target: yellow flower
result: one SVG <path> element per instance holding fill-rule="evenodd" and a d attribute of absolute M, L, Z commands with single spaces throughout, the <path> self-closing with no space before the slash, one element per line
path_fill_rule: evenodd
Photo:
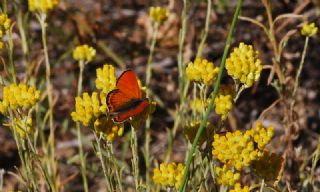
<path fill-rule="evenodd" d="M 160 164 L 160 168 L 154 168 L 153 172 L 153 176 L 152 178 L 155 183 L 161 185 L 165 187 L 175 187 L 177 190 L 180 186 L 183 178 L 184 171 L 184 167 L 183 164 L 179 163 L 177 166 L 175 162 L 173 162 L 166 164 L 162 163 Z"/>
<path fill-rule="evenodd" d="M 253 137 L 254 141 L 257 145 L 259 150 L 264 150 L 265 146 L 269 143 L 274 134 L 274 127 L 272 126 L 270 126 L 266 128 L 264 128 L 261 122 L 257 122 L 255 128 L 251 129 L 252 130 L 247 131 L 250 136 Z"/>
<path fill-rule="evenodd" d="M 208 107 L 207 106 L 207 102 L 204 103 L 204 106 L 203 105 L 202 100 L 199 98 L 194 99 L 196 100 L 191 100 L 190 103 L 190 107 L 192 111 L 195 107 L 195 109 L 197 113 L 202 113 L 203 107 Z"/>
<path fill-rule="evenodd" d="M 234 189 L 230 190 L 230 192 L 249 192 L 250 190 L 248 186 L 245 186 L 242 188 L 240 183 L 236 183 L 234 186 Z"/>
<path fill-rule="evenodd" d="M 29 10 L 29 11 L 33 12 L 37 11 L 41 12 L 46 13 L 51 10 L 55 8 L 58 5 L 59 1 L 60 0 L 28 0 Z"/>
<path fill-rule="evenodd" d="M 161 7 L 150 7 L 149 13 L 149 17 L 155 22 L 157 23 L 161 23 L 165 21 L 165 19 L 166 21 L 169 15 L 169 11 L 165 8 Z"/>
<path fill-rule="evenodd" d="M 23 119 L 19 118 L 14 118 L 14 121 L 12 127 L 13 125 L 13 129 L 15 129 L 19 136 L 23 139 L 27 136 L 25 135 L 28 134 L 31 132 L 32 120 L 32 118 L 28 117 L 27 117 Z"/>
<path fill-rule="evenodd" d="M 96 77 L 97 75 L 95 82 L 96 88 L 102 90 L 102 92 L 106 94 L 112 90 L 116 87 L 116 81 L 115 68 L 111 65 L 105 64 L 102 68 L 98 68 L 96 71 Z"/>
<path fill-rule="evenodd" d="M 216 166 L 215 171 L 217 182 L 218 184 L 222 184 L 231 186 L 235 185 L 235 184 L 240 178 L 240 173 L 234 173 L 230 168 L 225 165 L 221 168 L 222 167 L 217 167 Z"/>
<path fill-rule="evenodd" d="M 93 92 L 91 98 L 88 93 L 84 92 L 82 98 L 78 96 L 79 97 L 76 97 L 75 111 L 71 113 L 71 114 L 73 121 L 77 122 L 81 122 L 84 126 L 88 126 L 94 119 L 98 118 L 101 114 L 106 113 L 107 109 L 106 105 L 102 105 L 97 92 Z"/>
<path fill-rule="evenodd" d="M 184 133 L 190 141 L 192 144 L 200 125 L 200 121 L 195 121 L 197 122 L 193 122 L 186 126 L 184 130 Z M 207 123 L 206 130 L 202 132 L 201 136 L 200 136 L 198 144 L 200 145 L 206 141 L 207 141 L 210 136 L 214 133 L 214 128 L 208 121 Z"/>
<path fill-rule="evenodd" d="M 257 152 L 254 147 L 254 143 L 251 140 L 250 135 L 246 133 L 244 134 L 237 130 L 233 133 L 229 132 L 227 132 L 225 136 L 221 136 L 217 134 L 214 135 L 214 140 L 212 144 L 213 148 L 212 153 L 217 159 L 223 163 L 224 163 L 231 167 L 235 167 L 237 170 L 241 170 L 244 167 L 246 167 L 250 165 L 251 161 L 257 159 Z"/>
<path fill-rule="evenodd" d="M 318 27 L 316 27 L 314 22 L 309 24 L 307 23 L 303 24 L 303 26 L 301 30 L 301 34 L 304 36 L 310 36 L 308 37 L 314 36 L 316 35 L 318 31 Z"/>
<path fill-rule="evenodd" d="M 11 21 L 6 14 L 0 14 L 0 24 L 1 28 L 5 29 L 3 30 L 8 30 L 10 28 L 11 22 Z M 1 31 L 1 38 L 3 34 L 3 31 Z"/>
<path fill-rule="evenodd" d="M 35 105 L 39 100 L 40 98 L 40 91 L 36 90 L 35 87 L 31 86 L 28 87 L 26 84 L 22 84 L 16 85 L 17 84 L 12 84 L 3 88 L 3 99 L 0 103 L 0 113 L 5 114 L 9 108 L 13 110 L 17 109 L 18 108 L 28 109 Z"/>
<path fill-rule="evenodd" d="M 186 75 L 189 80 L 193 80 L 194 81 L 203 83 L 207 85 L 213 84 L 215 80 L 219 71 L 219 67 L 214 67 L 214 64 L 205 59 L 200 58 L 196 58 L 194 62 L 189 62 L 187 67 L 186 70 Z"/>
<path fill-rule="evenodd" d="M 111 118 L 105 117 L 101 117 L 103 118 L 98 118 L 94 123 L 94 128 L 97 133 L 103 133 L 104 137 L 109 141 L 113 141 L 117 136 L 122 136 L 124 131 L 124 124 L 115 124 L 112 120 Z"/>
<path fill-rule="evenodd" d="M 84 61 L 88 62 L 92 61 L 94 57 L 96 54 L 96 50 L 92 47 L 89 46 L 85 44 L 86 45 L 81 45 L 76 47 L 75 49 L 74 47 L 73 54 L 73 58 L 78 61 Z"/>
<path fill-rule="evenodd" d="M 260 77 L 260 75 L 262 68 L 261 61 L 260 61 L 258 52 L 253 50 L 253 48 L 251 45 L 247 45 L 243 43 L 240 43 L 239 47 L 234 49 L 227 60 L 226 61 L 226 65 L 227 73 L 234 79 L 241 82 L 242 83 L 247 87 L 251 87 L 255 81 L 256 82 Z"/>
<path fill-rule="evenodd" d="M 233 99 L 231 95 L 217 95 L 214 101 L 215 107 L 215 113 L 221 116 L 222 121 L 226 120 L 228 112 L 233 108 Z"/>

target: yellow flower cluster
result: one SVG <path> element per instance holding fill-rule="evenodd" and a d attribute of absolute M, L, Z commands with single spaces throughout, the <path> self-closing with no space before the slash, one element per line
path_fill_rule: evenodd
<path fill-rule="evenodd" d="M 103 133 L 104 137 L 109 141 L 113 141 L 117 136 L 122 136 L 124 131 L 124 125 L 122 124 L 115 124 L 112 120 L 111 118 L 105 117 L 101 117 L 103 118 L 98 118 L 94 123 L 94 128 L 97 133 Z"/>
<path fill-rule="evenodd" d="M 106 105 L 103 105 L 99 99 L 98 93 L 97 92 L 93 92 L 91 96 L 91 98 L 88 93 L 84 92 L 82 99 L 80 96 L 76 97 L 75 103 L 76 102 L 75 106 L 76 110 L 73 112 L 71 114 L 73 121 L 77 122 L 81 122 L 84 126 L 88 126 L 92 121 L 93 123 L 94 118 L 98 118 L 99 116 L 107 111 L 107 109 Z"/>
<path fill-rule="evenodd" d="M 116 85 L 116 81 L 115 68 L 111 65 L 105 64 L 102 68 L 98 68 L 96 71 L 96 77 L 97 75 L 95 82 L 96 88 L 102 90 L 102 92 L 106 94 L 110 91 L 114 89 Z"/>
<path fill-rule="evenodd" d="M 167 187 L 175 187 L 177 190 L 180 186 L 183 178 L 184 171 L 184 167 L 183 164 L 179 163 L 177 166 L 175 162 L 172 162 L 168 164 L 161 163 L 159 170 L 158 168 L 154 168 L 153 172 L 153 176 L 152 178 L 155 183 Z"/>
<path fill-rule="evenodd" d="M 27 136 L 25 135 L 28 134 L 31 132 L 32 122 L 32 118 L 28 117 L 24 118 L 26 119 L 16 118 L 14 120 L 14 127 L 13 127 L 17 132 L 19 136 L 23 139 Z"/>
<path fill-rule="evenodd" d="M 257 159 L 258 155 L 256 150 L 254 148 L 254 144 L 250 137 L 247 133 L 244 134 L 237 130 L 235 133 L 227 132 L 226 136 L 221 136 L 217 134 L 214 135 L 214 140 L 212 144 L 213 148 L 212 153 L 217 159 L 231 167 L 235 167 L 237 170 L 241 170 L 244 166 L 249 166 L 251 161 Z"/>
<path fill-rule="evenodd" d="M 301 34 L 304 36 L 310 36 L 308 37 L 314 36 L 316 35 L 318 31 L 318 27 L 316 27 L 314 22 L 309 24 L 307 23 L 305 23 L 302 28 L 301 30 Z"/>
<path fill-rule="evenodd" d="M 194 62 L 189 62 L 187 67 L 186 70 L 186 75 L 189 80 L 193 80 L 197 82 L 201 82 L 207 85 L 213 84 L 216 79 L 219 71 L 219 67 L 214 67 L 214 64 L 205 59 L 200 58 L 196 58 Z"/>
<path fill-rule="evenodd" d="M 10 28 L 11 22 L 11 21 L 6 14 L 0 14 L 0 39 L 2 39 L 6 31 Z M 0 41 L 0 49 L 3 48 L 3 43 L 4 42 Z"/>
<path fill-rule="evenodd" d="M 169 15 L 169 11 L 165 8 L 161 7 L 150 7 L 149 14 L 149 16 L 152 20 L 153 21 L 157 23 L 159 23 L 163 22 L 167 19 Z"/>
<path fill-rule="evenodd" d="M 215 169 L 215 171 L 217 182 L 218 184 L 222 184 L 231 186 L 235 185 L 235 184 L 240 178 L 240 173 L 235 173 L 229 168 L 225 165 L 222 168 L 217 166 Z"/>
<path fill-rule="evenodd" d="M 238 171 L 245 167 L 249 166 L 252 161 L 257 159 L 263 156 L 264 151 L 265 147 L 270 141 L 274 133 L 274 128 L 272 127 L 264 128 L 261 123 L 257 123 L 255 128 L 242 133 L 238 129 L 235 133 L 227 132 L 226 136 L 221 136 L 217 134 L 214 135 L 214 140 L 212 144 L 213 148 L 212 153 L 215 157 L 223 163 L 231 167 L 235 167 Z M 256 143 L 259 147 L 254 147 Z"/>
<path fill-rule="evenodd" d="M 234 189 L 231 189 L 230 192 L 249 192 L 250 190 L 248 186 L 245 186 L 242 188 L 240 183 L 236 183 L 234 186 Z"/>
<path fill-rule="evenodd" d="M 40 98 L 40 91 L 36 90 L 35 87 L 31 86 L 28 87 L 26 84 L 22 84 L 16 85 L 17 84 L 12 84 L 3 88 L 3 99 L 0 103 L 0 113 L 5 114 L 9 108 L 13 110 L 20 108 L 28 109 L 35 105 L 39 100 Z"/>
<path fill-rule="evenodd" d="M 257 147 L 261 150 L 263 150 L 265 147 L 270 141 L 274 134 L 274 127 L 272 126 L 270 126 L 266 128 L 264 128 L 261 122 L 257 122 L 255 128 L 247 131 L 252 138 L 253 136 L 254 142 L 259 146 Z"/>
<path fill-rule="evenodd" d="M 58 5 L 59 1 L 60 0 L 28 0 L 29 10 L 32 12 L 38 11 L 41 12 L 46 13 L 51 10 L 55 8 Z"/>
<path fill-rule="evenodd" d="M 85 44 L 86 45 L 80 45 L 75 48 L 74 47 L 73 54 L 73 58 L 78 61 L 85 61 L 89 62 L 93 60 L 93 59 L 96 54 L 96 50 L 92 47 L 89 46 Z"/>
<path fill-rule="evenodd" d="M 239 47 L 234 49 L 227 60 L 226 61 L 226 65 L 227 73 L 234 79 L 241 82 L 242 83 L 247 87 L 251 87 L 255 81 L 256 81 L 260 78 L 260 74 L 262 69 L 261 61 L 260 61 L 258 52 L 253 50 L 253 48 L 251 45 L 247 45 L 243 43 L 240 43 Z"/>
<path fill-rule="evenodd" d="M 217 95 L 214 101 L 215 107 L 215 113 L 221 116 L 222 121 L 226 120 L 228 112 L 232 109 L 233 105 L 233 99 L 231 95 Z"/>

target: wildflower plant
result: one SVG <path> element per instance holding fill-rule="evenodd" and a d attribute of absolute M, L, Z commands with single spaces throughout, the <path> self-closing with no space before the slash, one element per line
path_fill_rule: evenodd
<path fill-rule="evenodd" d="M 160 185 L 164 187 L 169 187 L 178 189 L 181 185 L 184 168 L 183 164 L 179 163 L 177 164 L 174 162 L 172 162 L 167 164 L 163 163 L 160 164 L 159 168 L 154 168 L 153 172 L 153 176 L 152 178 L 155 183 Z"/>
<path fill-rule="evenodd" d="M 314 22 L 309 24 L 308 23 L 304 23 L 301 30 L 301 34 L 304 36 L 310 36 L 308 37 L 314 36 L 316 35 L 318 31 L 318 27 L 316 27 Z"/>
<path fill-rule="evenodd" d="M 9 19 L 7 15 L 8 14 L 0 14 L 0 40 L 1 38 L 0 45 L 0 49 L 4 47 L 4 44 L 2 40 L 3 36 L 7 33 L 10 27 L 11 23 L 10 17 Z"/>
<path fill-rule="evenodd" d="M 165 19 L 166 21 L 169 15 L 169 10 L 168 12 L 167 8 L 161 7 L 150 7 L 149 12 L 149 16 L 153 22 L 157 23 L 161 23 L 165 21 Z"/>

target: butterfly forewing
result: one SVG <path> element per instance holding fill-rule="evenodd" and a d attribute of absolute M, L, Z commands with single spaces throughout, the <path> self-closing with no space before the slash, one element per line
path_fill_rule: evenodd
<path fill-rule="evenodd" d="M 128 118 L 136 115 L 139 114 L 145 110 L 148 105 L 148 100 L 146 99 L 142 100 L 141 100 L 139 104 L 136 106 L 127 110 L 128 111 L 122 112 L 121 112 L 114 117 L 114 121 L 117 122 L 122 122 L 128 119 Z"/>
<path fill-rule="evenodd" d="M 117 84 L 116 84 L 118 89 L 122 92 L 126 94 L 128 98 L 137 99 L 141 99 L 142 97 L 141 91 L 139 86 L 137 78 L 135 74 L 132 70 L 128 70 L 122 73 L 122 74 L 118 79 Z"/>
<path fill-rule="evenodd" d="M 111 113 L 117 112 L 120 109 L 125 105 L 131 101 L 131 97 L 130 99 L 125 93 L 121 92 L 121 90 L 117 89 L 114 90 L 108 93 L 107 98 L 107 106 L 109 110 L 110 114 Z"/>

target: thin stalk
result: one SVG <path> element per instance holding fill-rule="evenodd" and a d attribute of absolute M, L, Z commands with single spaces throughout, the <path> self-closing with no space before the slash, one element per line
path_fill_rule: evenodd
<path fill-rule="evenodd" d="M 207 11 L 206 15 L 205 28 L 203 29 L 201 41 L 198 48 L 197 57 L 201 57 L 203 52 L 204 44 L 206 41 L 209 30 L 210 19 L 211 9 L 212 6 L 211 5 L 212 0 L 207 0 Z"/>
<path fill-rule="evenodd" d="M 299 66 L 295 79 L 295 83 L 294 88 L 292 95 L 293 98 L 295 96 L 299 85 L 299 81 L 300 77 L 304 64 L 306 54 L 309 41 L 309 37 L 307 36 L 305 39 L 304 48 L 302 54 L 302 55 Z"/>
<path fill-rule="evenodd" d="M 46 14 L 44 13 L 40 13 L 40 16 L 38 16 L 39 21 L 41 26 L 42 36 L 42 41 L 44 52 L 45 59 L 46 73 L 46 87 L 48 95 L 48 99 L 49 109 L 48 108 L 49 115 L 49 123 L 50 131 L 48 143 L 50 148 L 50 160 L 51 166 L 50 164 L 51 169 L 50 172 L 51 178 L 52 182 L 53 180 L 54 186 L 50 186 L 52 189 L 52 191 L 57 191 L 57 185 L 58 181 L 56 176 L 57 172 L 57 169 L 55 159 L 55 143 L 53 117 L 53 98 L 51 82 L 50 78 L 51 72 L 47 45 L 46 34 Z"/>
<path fill-rule="evenodd" d="M 82 135 L 79 122 L 76 123 L 78 141 L 79 147 L 80 162 L 81 166 L 81 171 L 83 183 L 84 191 L 86 192 L 90 191 L 88 189 L 88 184 L 86 174 L 86 159 L 84 155 L 83 148 L 83 142 Z M 84 68 L 84 61 L 82 60 L 80 61 L 79 62 L 79 67 L 80 69 L 78 83 L 77 92 L 77 96 L 80 96 L 82 91 L 83 74 Z"/>
<path fill-rule="evenodd" d="M 146 76 L 146 84 L 147 88 L 146 93 L 147 98 L 150 97 L 150 90 L 149 92 L 152 75 L 152 66 L 151 66 L 153 58 L 154 50 L 156 43 L 159 26 L 159 23 L 155 23 L 154 28 L 154 30 L 150 47 L 150 51 L 147 63 Z M 151 116 L 148 116 L 150 117 L 146 120 L 145 139 L 145 152 L 144 157 L 145 155 L 146 171 L 146 181 L 147 191 L 149 191 L 150 183 L 150 177 L 149 172 L 151 164 L 150 157 L 150 145 L 151 135 L 150 131 L 151 121 Z"/>
<path fill-rule="evenodd" d="M 111 183 L 108 178 L 109 178 L 107 174 L 107 172 L 105 162 L 102 154 L 102 150 L 100 142 L 102 137 L 101 133 L 99 137 L 99 139 L 97 136 L 95 132 L 94 133 L 95 138 L 98 148 L 98 156 L 100 160 L 103 170 L 104 175 L 105 177 L 106 183 L 108 190 L 106 191 L 112 191 Z"/>
<path fill-rule="evenodd" d="M 200 127 L 198 130 L 190 151 L 187 158 L 184 174 L 182 183 L 179 190 L 181 192 L 186 190 L 190 165 L 192 161 L 194 152 L 200 137 L 208 120 L 208 117 L 212 110 L 214 106 L 214 100 L 218 92 L 220 85 L 224 68 L 226 59 L 231 45 L 232 40 L 232 36 L 234 32 L 235 26 L 237 22 L 240 12 L 243 0 L 238 0 L 236 9 L 233 18 L 231 26 L 226 42 L 219 72 L 217 81 L 216 82 L 214 86 L 214 90 L 210 100 L 210 103 L 208 108 L 201 122 Z"/>
<path fill-rule="evenodd" d="M 139 187 L 139 165 L 138 150 L 137 137 L 136 132 L 132 126 L 131 127 L 131 142 L 132 156 L 132 167 L 134 176 L 135 186 L 135 190 L 138 191 Z"/>
<path fill-rule="evenodd" d="M 4 15 L 5 14 L 7 14 L 7 0 L 3 0 L 2 7 Z"/>
<path fill-rule="evenodd" d="M 8 48 L 9 55 L 9 59 L 11 70 L 11 77 L 13 82 L 16 83 L 16 76 L 14 61 L 14 47 L 12 34 L 12 30 L 14 25 L 12 25 L 9 30 L 8 33 L 7 32 L 9 38 L 8 39 L 8 44 L 9 50 Z"/>

